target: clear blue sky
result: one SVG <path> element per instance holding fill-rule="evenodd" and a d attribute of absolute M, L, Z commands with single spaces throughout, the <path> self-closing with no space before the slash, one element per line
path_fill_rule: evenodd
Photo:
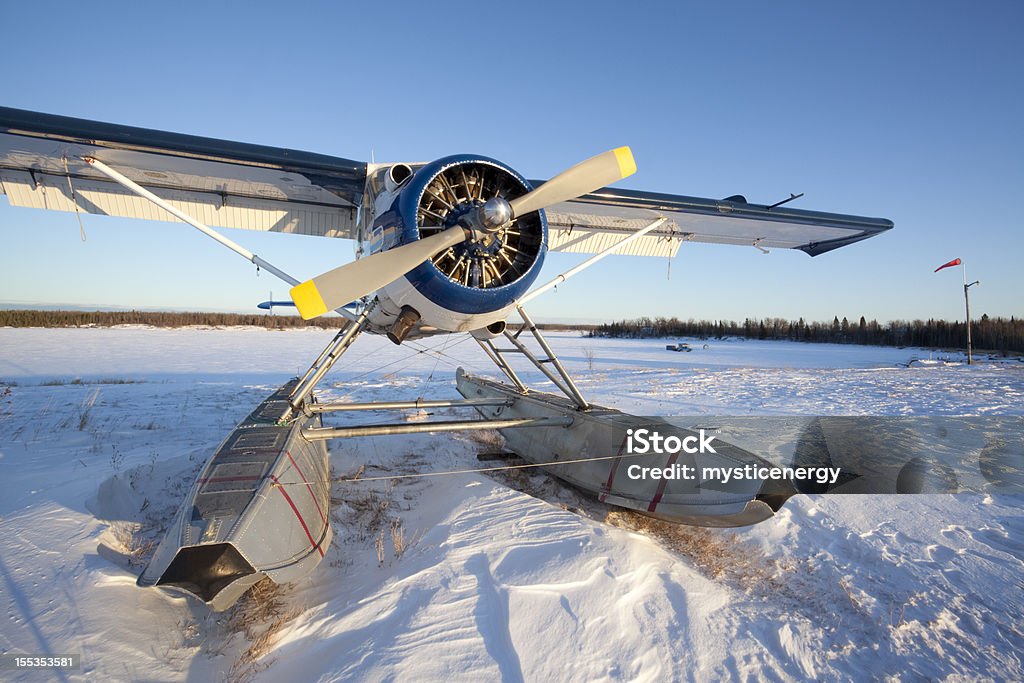
<path fill-rule="evenodd" d="M 983 285 L 972 290 L 972 311 L 1007 316 L 1024 314 L 1024 232 L 1019 205 L 1024 182 L 1023 4 L 1016 2 L 547 3 L 173 3 L 8 3 L 3 10 L 5 62 L 0 103 L 8 106 L 180 132 L 301 149 L 363 160 L 428 160 L 456 152 L 480 153 L 502 159 L 529 177 L 548 177 L 581 159 L 624 143 L 632 146 L 640 170 L 622 186 L 713 198 L 739 193 L 765 204 L 804 191 L 798 207 L 891 218 L 897 227 L 884 236 L 812 259 L 799 252 L 702 245 L 684 246 L 668 271 L 666 259 L 613 257 L 532 304 L 536 318 L 608 319 L 652 315 L 738 319 L 765 316 L 820 318 L 963 318 L 960 272 L 931 270 L 957 256 Z M 0 198 L 0 300 L 6 302 L 249 311 L 271 291 L 283 298 L 285 286 L 186 226 L 85 215 L 88 240 L 81 243 L 75 215 L 13 208 Z M 227 231 L 233 239 L 302 278 L 352 259 L 351 242 Z M 581 259 L 551 254 L 542 281 Z"/>

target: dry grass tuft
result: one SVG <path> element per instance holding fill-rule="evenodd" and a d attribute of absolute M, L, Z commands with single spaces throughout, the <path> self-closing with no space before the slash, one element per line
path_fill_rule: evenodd
<path fill-rule="evenodd" d="M 404 523 L 400 515 L 401 502 L 396 500 L 396 483 L 402 480 L 389 480 L 382 487 L 376 486 L 377 482 L 367 482 L 372 488 L 362 488 L 358 485 L 346 486 L 341 496 L 336 492 L 332 494 L 332 518 L 338 530 L 331 544 L 336 546 L 345 542 L 342 537 L 359 542 L 371 540 L 378 566 L 383 567 L 389 560 L 388 546 L 391 545 L 391 555 L 395 560 L 399 559 L 420 540 L 421 534 L 416 532 L 411 538 L 406 535 Z M 405 462 L 403 467 L 415 472 L 421 463 Z M 332 566 L 346 566 L 347 562 L 340 560 Z"/>
<path fill-rule="evenodd" d="M 353 472 L 349 474 L 336 477 L 338 480 L 342 480 L 347 481 L 360 479 L 364 474 L 366 469 L 365 464 L 360 464 L 358 468 Z M 333 475 L 332 480 L 336 478 Z"/>
<path fill-rule="evenodd" d="M 505 442 L 504 437 L 496 430 L 489 429 L 485 430 L 474 430 L 467 432 L 469 441 L 489 452 L 498 451 L 505 447 Z"/>
<path fill-rule="evenodd" d="M 403 520 L 399 518 L 395 518 L 391 520 L 390 530 L 394 556 L 398 560 L 407 548 L 406 538 L 405 537 Z"/>
<path fill-rule="evenodd" d="M 376 551 L 378 566 L 383 567 L 386 557 L 385 553 L 384 530 L 381 529 L 374 542 L 374 546 Z"/>
<path fill-rule="evenodd" d="M 384 487 L 383 491 L 374 490 L 354 492 L 344 500 L 345 504 L 356 513 L 358 525 L 364 532 L 363 538 L 376 533 L 390 522 L 390 511 L 393 499 L 394 482 L 389 480 Z"/>
<path fill-rule="evenodd" d="M 393 554 L 396 560 L 401 558 L 407 550 L 416 545 L 421 539 L 423 535 L 423 530 L 415 531 L 411 538 L 405 535 L 405 529 L 403 520 L 399 518 L 393 518 L 391 524 L 391 534 Z"/>
<path fill-rule="evenodd" d="M 248 681 L 271 665 L 273 661 L 264 659 L 273 649 L 282 629 L 303 611 L 297 608 L 287 609 L 285 597 L 286 590 L 266 577 L 254 586 L 229 610 L 223 623 L 227 632 L 243 634 L 249 645 L 239 656 L 227 674 L 227 680 L 242 683 Z"/>
<path fill-rule="evenodd" d="M 81 402 L 78 411 L 79 416 L 78 431 L 84 431 L 89 423 L 91 412 L 100 393 L 100 389 L 95 389 L 92 393 Z"/>
<path fill-rule="evenodd" d="M 854 593 L 852 580 L 848 577 L 844 577 L 839 580 L 838 584 L 849 600 L 854 609 L 858 610 L 863 610 L 863 606 L 861 601 Z"/>
<path fill-rule="evenodd" d="M 778 575 L 786 570 L 778 561 L 767 557 L 757 549 L 738 541 L 734 535 L 723 530 L 689 526 L 663 521 L 630 511 L 614 510 L 608 513 L 604 521 L 609 524 L 646 535 L 657 541 L 659 545 L 689 561 L 696 569 L 709 578 L 732 585 L 747 591 L 771 592 L 784 587 Z"/>
<path fill-rule="evenodd" d="M 111 532 L 129 566 L 133 568 L 140 568 L 146 565 L 155 549 L 157 543 L 153 538 L 146 534 L 142 524 L 133 522 L 115 521 L 110 526 Z"/>

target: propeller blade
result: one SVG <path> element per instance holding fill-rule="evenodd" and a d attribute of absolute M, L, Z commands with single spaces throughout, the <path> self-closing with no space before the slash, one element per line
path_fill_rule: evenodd
<path fill-rule="evenodd" d="M 362 258 L 334 269 L 293 287 L 290 291 L 290 295 L 303 319 L 309 320 L 354 301 L 390 283 L 442 251 L 465 240 L 466 232 L 461 226 L 455 226 L 436 235 Z"/>
<path fill-rule="evenodd" d="M 515 217 L 565 201 L 571 200 L 627 177 L 636 172 L 636 166 L 630 148 L 624 146 L 595 156 L 576 165 L 549 180 L 538 188 L 509 202 Z"/>

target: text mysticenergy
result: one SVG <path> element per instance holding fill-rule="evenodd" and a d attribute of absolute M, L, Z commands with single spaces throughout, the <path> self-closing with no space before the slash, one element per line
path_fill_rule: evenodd
<path fill-rule="evenodd" d="M 814 481 L 820 484 L 835 484 L 842 469 L 831 467 L 770 467 L 749 464 L 735 467 L 700 467 L 682 465 L 677 463 L 664 467 L 646 467 L 634 464 L 627 467 L 627 476 L 631 479 L 652 479 L 717 481 L 727 485 L 730 481 L 749 480 L 797 480 Z"/>

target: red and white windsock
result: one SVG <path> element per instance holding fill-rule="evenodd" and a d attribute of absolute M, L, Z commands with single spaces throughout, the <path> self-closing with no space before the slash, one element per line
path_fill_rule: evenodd
<path fill-rule="evenodd" d="M 942 265 L 937 268 L 932 272 L 937 272 L 945 268 L 957 266 L 962 264 L 960 257 L 950 261 Z"/>

